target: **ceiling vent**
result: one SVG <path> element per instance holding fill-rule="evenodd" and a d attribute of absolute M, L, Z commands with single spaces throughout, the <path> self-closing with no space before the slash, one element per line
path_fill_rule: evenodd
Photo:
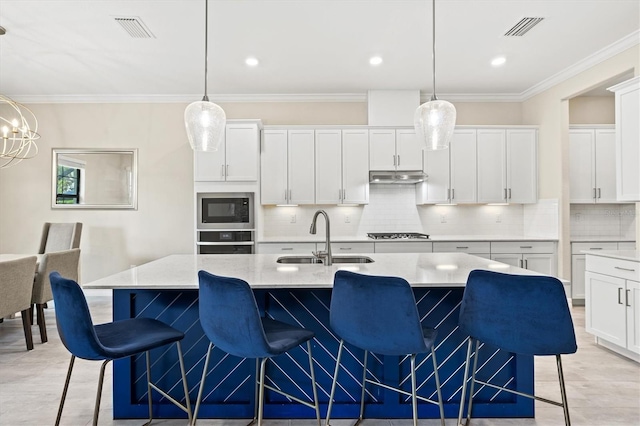
<path fill-rule="evenodd" d="M 524 17 L 516 24 L 503 35 L 509 37 L 519 37 L 523 36 L 534 27 L 541 22 L 545 18 L 539 17 Z"/>
<path fill-rule="evenodd" d="M 139 17 L 114 17 L 115 21 L 133 38 L 156 38 L 151 31 L 150 31 Z"/>

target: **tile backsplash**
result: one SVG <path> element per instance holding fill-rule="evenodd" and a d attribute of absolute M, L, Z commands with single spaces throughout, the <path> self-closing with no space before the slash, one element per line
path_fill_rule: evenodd
<path fill-rule="evenodd" d="M 635 226 L 636 212 L 634 204 L 572 204 L 570 208 L 570 234 L 572 238 L 590 237 L 620 239 L 627 240 L 635 240 L 636 233 Z"/>
<path fill-rule="evenodd" d="M 540 237 L 558 238 L 558 200 L 541 200 L 536 205 L 497 205 L 415 206 L 415 187 L 411 185 L 370 185 L 370 201 L 368 205 L 345 207 L 335 205 L 286 207 L 262 206 L 262 218 L 261 235 L 265 237 L 293 237 L 309 235 L 309 229 L 315 210 L 324 209 L 330 217 L 332 236 L 353 237 L 363 237 L 368 232 L 420 232 L 432 235 L 476 235 Z M 324 220 L 318 219 L 318 235 L 324 235 Z"/>

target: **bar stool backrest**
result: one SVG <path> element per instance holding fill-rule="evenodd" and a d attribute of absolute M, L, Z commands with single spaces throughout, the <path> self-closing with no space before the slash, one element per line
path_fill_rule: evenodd
<path fill-rule="evenodd" d="M 75 281 L 63 277 L 57 272 L 53 272 L 49 275 L 54 301 L 57 327 L 61 340 L 70 353 L 80 358 L 90 360 L 105 360 L 103 348 L 97 337 L 92 321 L 89 309 L 83 291 Z"/>
<path fill-rule="evenodd" d="M 459 324 L 461 331 L 481 341 L 513 353 L 529 355 L 551 355 L 575 353 L 577 349 L 575 333 L 563 285 L 558 279 L 548 276 L 516 275 L 480 270 L 475 270 L 470 273 L 465 289 L 460 311 Z"/>
<path fill-rule="evenodd" d="M 354 346 L 384 355 L 401 355 L 421 353 L 430 351 L 425 342 L 414 295 L 408 281 L 398 277 L 371 276 L 340 270 L 335 273 L 330 310 L 330 326 L 343 339 Z"/>
<path fill-rule="evenodd" d="M 236 278 L 216 276 L 205 271 L 199 271 L 199 315 L 201 324 L 206 336 L 221 350 L 235 356 L 247 358 L 262 358 L 274 355 L 267 341 L 253 292 L 247 282 Z"/>

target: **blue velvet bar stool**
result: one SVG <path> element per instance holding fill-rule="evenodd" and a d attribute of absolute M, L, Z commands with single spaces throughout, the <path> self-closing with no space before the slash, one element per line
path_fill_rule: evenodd
<path fill-rule="evenodd" d="M 201 325 L 205 334 L 210 340 L 195 408 L 193 424 L 196 422 L 206 378 L 211 351 L 214 345 L 224 352 L 237 357 L 256 359 L 256 374 L 255 409 L 253 422 L 257 421 L 258 426 L 262 425 L 265 388 L 290 398 L 295 401 L 314 409 L 319 426 L 320 426 L 320 415 L 313 362 L 311 342 L 315 332 L 303 328 L 260 316 L 254 295 L 248 283 L 240 279 L 213 275 L 205 271 L 199 271 L 199 314 Z M 308 402 L 265 384 L 265 368 L 268 359 L 282 354 L 306 342 L 307 346 L 314 402 Z"/>
<path fill-rule="evenodd" d="M 342 354 L 345 342 L 358 348 L 364 350 L 363 375 L 360 414 L 356 426 L 364 419 L 364 405 L 365 387 L 367 383 L 379 386 L 411 397 L 412 403 L 413 425 L 417 426 L 417 400 L 439 405 L 441 424 L 445 426 L 444 411 L 434 345 L 438 333 L 434 328 L 422 327 L 413 291 L 407 281 L 399 277 L 371 276 L 340 270 L 335 273 L 330 308 L 330 325 L 340 341 L 325 425 L 329 425 L 331 412 Z M 367 378 L 367 352 L 393 356 L 410 356 L 412 393 Z M 417 395 L 416 374 L 416 355 L 429 352 L 432 358 L 438 402 Z"/>
<path fill-rule="evenodd" d="M 55 424 L 59 425 L 75 359 L 77 357 L 82 359 L 103 361 L 100 372 L 92 425 L 97 426 L 105 368 L 109 361 L 146 352 L 147 387 L 149 410 L 149 421 L 145 424 L 149 424 L 153 421 L 151 389 L 155 390 L 187 413 L 190 423 L 192 418 L 185 371 L 180 341 L 184 338 L 184 333 L 158 320 L 150 318 L 136 318 L 95 325 L 92 322 L 89 309 L 82 288 L 74 281 L 63 277 L 57 272 L 51 272 L 50 277 L 58 331 L 63 344 L 72 354 Z M 151 381 L 149 350 L 176 342 L 185 395 L 186 405 L 183 405 Z"/>
<path fill-rule="evenodd" d="M 475 270 L 470 273 L 465 289 L 460 310 L 459 325 L 461 331 L 469 335 L 463 386 L 458 421 L 458 425 L 462 423 L 467 384 L 469 382 L 469 400 L 465 426 L 470 423 L 475 383 L 562 407 L 566 426 L 570 426 L 570 420 L 561 358 L 561 354 L 571 354 L 577 352 L 577 346 L 573 323 L 562 283 L 558 279 L 548 276 L 516 275 L 480 270 Z M 513 353 L 533 356 L 554 355 L 556 360 L 562 403 L 478 380 L 476 376 L 480 342 Z M 469 380 L 469 367 L 475 341 L 474 361 Z"/>

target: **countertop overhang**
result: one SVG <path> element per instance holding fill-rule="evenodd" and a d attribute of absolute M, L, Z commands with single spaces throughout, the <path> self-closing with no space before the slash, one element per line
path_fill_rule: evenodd
<path fill-rule="evenodd" d="M 346 270 L 369 275 L 403 276 L 413 287 L 464 287 L 470 272 L 475 269 L 481 269 L 521 275 L 540 275 L 538 273 L 499 262 L 462 253 L 415 253 L 381 254 L 367 253 L 375 262 L 366 264 L 336 264 L 329 266 L 318 264 L 280 264 L 276 262 L 280 255 L 266 254 L 217 255 L 171 255 L 83 285 L 86 289 L 131 289 L 164 290 L 198 289 L 198 271 L 205 270 L 213 274 L 239 278 L 247 281 L 255 289 L 302 288 L 332 288 L 334 275 L 337 270 Z"/>

